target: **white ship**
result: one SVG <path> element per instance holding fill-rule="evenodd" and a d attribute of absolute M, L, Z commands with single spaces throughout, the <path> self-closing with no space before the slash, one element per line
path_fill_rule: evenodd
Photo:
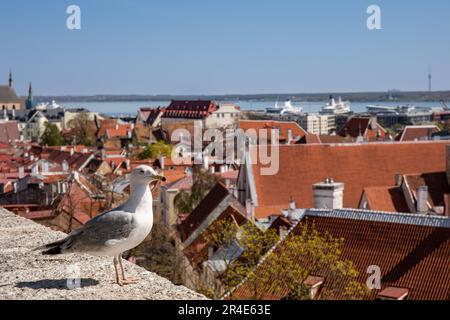
<path fill-rule="evenodd" d="M 324 114 L 343 114 L 350 113 L 351 111 L 350 102 L 348 101 L 342 101 L 341 97 L 339 97 L 337 103 L 335 100 L 332 95 L 331 97 L 330 95 L 330 101 L 325 106 L 321 108 L 321 113 Z"/>
<path fill-rule="evenodd" d="M 283 107 L 278 106 L 278 101 L 276 102 L 274 107 L 266 108 L 266 114 L 281 115 L 295 114 L 299 114 L 303 111 L 301 107 L 296 107 L 292 104 L 291 100 L 286 100 Z"/>
<path fill-rule="evenodd" d="M 57 104 L 53 99 L 51 103 L 41 103 L 36 106 L 36 110 L 48 110 L 61 108 L 62 107 L 58 104 Z"/>
<path fill-rule="evenodd" d="M 366 108 L 369 113 L 373 114 L 384 113 L 382 114 L 390 113 L 395 114 L 406 113 L 410 113 L 416 111 L 416 107 L 412 105 L 394 106 L 371 105 L 370 105 L 369 104 Z"/>

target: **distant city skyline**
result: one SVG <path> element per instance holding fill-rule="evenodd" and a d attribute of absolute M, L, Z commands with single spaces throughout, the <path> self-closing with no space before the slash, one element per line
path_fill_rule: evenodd
<path fill-rule="evenodd" d="M 116 0 L 34 1 L 19 0 L 2 3 L 0 41 L 5 45 L 0 52 L 0 85 L 7 85 L 9 72 L 11 68 L 17 94 L 23 96 L 27 94 L 29 82 L 33 82 L 34 95 L 158 94 L 185 95 L 201 95 L 386 91 L 394 88 L 404 91 L 429 91 L 431 70 L 433 91 L 450 90 L 450 42 L 448 38 L 450 31 L 450 4 L 447 0 L 387 1 L 348 0 L 344 3 L 321 0 L 307 3 L 284 0 L 255 2 L 232 0 L 224 2 L 201 0 L 186 1 L 176 0 L 172 1 Z M 81 30 L 68 30 L 66 26 L 66 8 L 74 3 L 81 8 Z M 368 16 L 366 9 L 374 3 L 381 8 L 382 30 L 368 30 L 366 23 Z"/>

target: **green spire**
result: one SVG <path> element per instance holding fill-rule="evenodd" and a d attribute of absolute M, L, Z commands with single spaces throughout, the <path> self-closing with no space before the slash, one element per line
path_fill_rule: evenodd
<path fill-rule="evenodd" d="M 12 76 L 12 72 L 10 68 L 9 77 L 9 87 L 12 87 L 13 81 Z"/>
<path fill-rule="evenodd" d="M 33 109 L 34 105 L 33 97 L 32 92 L 32 84 L 30 81 L 29 87 L 29 91 L 28 98 L 26 100 L 26 109 L 31 110 L 29 109 Z"/>

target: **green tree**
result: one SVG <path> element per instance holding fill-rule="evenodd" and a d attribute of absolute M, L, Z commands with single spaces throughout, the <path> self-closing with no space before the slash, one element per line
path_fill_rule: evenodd
<path fill-rule="evenodd" d="M 248 222 L 240 227 L 232 216 L 228 218 L 215 221 L 205 232 L 203 236 L 210 247 L 217 249 L 216 254 L 220 260 L 224 261 L 225 268 L 220 274 L 216 274 L 223 288 L 222 292 L 215 292 L 211 298 L 218 298 L 225 292 L 229 291 L 244 280 L 256 266 L 264 254 L 270 250 L 279 239 L 274 229 L 263 231 L 256 227 L 253 223 Z M 228 250 L 220 250 L 220 248 L 230 248 L 237 243 L 243 250 L 242 254 L 235 260 L 230 259 Z"/>
<path fill-rule="evenodd" d="M 174 201 L 175 206 L 180 213 L 190 213 L 204 198 L 207 194 L 220 180 L 218 176 L 207 171 L 200 167 L 195 166 L 193 169 L 193 185 L 189 191 L 182 191 L 175 196 Z"/>
<path fill-rule="evenodd" d="M 344 239 L 333 238 L 329 233 L 322 234 L 306 221 L 298 233 L 289 235 L 279 247 L 272 252 L 258 268 L 249 273 L 247 283 L 252 289 L 247 298 L 257 300 L 263 299 L 268 296 L 277 297 L 293 300 L 304 300 L 311 299 L 309 291 L 304 284 L 308 276 L 325 276 L 326 284 L 320 292 L 318 299 L 362 299 L 367 292 L 363 284 L 358 282 L 357 278 L 359 274 L 352 261 L 346 260 L 341 257 Z"/>
<path fill-rule="evenodd" d="M 172 152 L 172 146 L 168 144 L 167 144 L 163 141 L 158 141 L 158 142 L 147 146 L 142 152 L 138 154 L 138 159 L 142 160 L 160 157 L 161 156 L 170 157 Z"/>
<path fill-rule="evenodd" d="M 64 141 L 64 140 L 58 127 L 54 124 L 47 122 L 45 125 L 45 130 L 42 136 L 41 137 L 42 142 L 44 145 L 53 146 L 59 146 L 63 145 Z"/>

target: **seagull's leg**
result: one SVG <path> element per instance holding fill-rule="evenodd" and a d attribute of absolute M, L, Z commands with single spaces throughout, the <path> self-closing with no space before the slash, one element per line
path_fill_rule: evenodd
<path fill-rule="evenodd" d="M 116 278 L 116 283 L 120 285 L 121 286 L 123 285 L 122 280 L 120 278 L 118 268 L 118 263 L 119 265 L 120 258 L 117 257 L 119 256 L 114 256 L 114 260 L 113 261 L 115 270 Z"/>
<path fill-rule="evenodd" d="M 125 273 L 122 262 L 122 258 L 120 254 L 118 257 L 119 264 L 121 269 L 122 277 L 122 281 L 121 281 L 123 285 L 131 284 L 135 283 L 140 279 L 134 278 L 127 278 L 125 275 Z"/>

